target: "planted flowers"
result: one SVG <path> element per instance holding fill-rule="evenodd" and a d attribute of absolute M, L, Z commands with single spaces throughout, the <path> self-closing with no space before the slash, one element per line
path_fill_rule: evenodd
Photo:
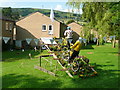
<path fill-rule="evenodd" d="M 89 63 L 90 61 L 87 57 L 83 56 L 79 56 L 74 58 L 71 63 L 68 62 L 68 58 L 69 59 L 71 54 L 69 54 L 73 51 L 69 49 L 67 45 L 67 41 L 64 40 L 66 39 L 62 39 L 61 42 L 59 42 L 60 40 L 57 39 L 57 42 L 55 38 L 54 39 L 57 43 L 57 45 L 51 45 L 49 46 L 51 51 L 55 52 L 54 53 L 57 57 L 57 59 L 58 57 L 60 62 L 66 69 L 67 67 L 67 71 L 68 69 L 73 75 L 77 75 L 82 78 L 90 77 L 98 75 L 97 74 L 97 72 L 93 69 L 95 68 L 91 67 Z"/>

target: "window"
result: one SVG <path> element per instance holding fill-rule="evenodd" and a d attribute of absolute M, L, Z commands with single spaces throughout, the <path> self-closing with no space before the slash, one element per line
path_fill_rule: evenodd
<path fill-rule="evenodd" d="M 48 34 L 53 34 L 53 25 L 49 25 L 48 32 Z"/>
<path fill-rule="evenodd" d="M 47 25 L 42 25 L 42 31 L 47 31 L 46 26 Z"/>
<path fill-rule="evenodd" d="M 6 22 L 6 30 L 8 30 L 8 22 Z"/>
<path fill-rule="evenodd" d="M 13 27 L 12 23 L 9 24 L 10 30 L 14 29 L 13 28 Z"/>
<path fill-rule="evenodd" d="M 49 25 L 49 30 L 52 30 L 52 25 Z"/>

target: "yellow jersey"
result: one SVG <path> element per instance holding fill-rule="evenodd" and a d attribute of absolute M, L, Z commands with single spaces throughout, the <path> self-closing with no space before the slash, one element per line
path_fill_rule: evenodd
<path fill-rule="evenodd" d="M 81 47 L 82 47 L 82 43 L 78 40 L 77 40 L 74 45 L 69 48 L 72 48 L 76 51 L 80 51 Z"/>

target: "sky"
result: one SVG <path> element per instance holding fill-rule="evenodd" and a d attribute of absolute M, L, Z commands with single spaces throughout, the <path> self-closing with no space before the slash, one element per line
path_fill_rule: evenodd
<path fill-rule="evenodd" d="M 5 7 L 20 8 L 34 8 L 47 9 L 51 9 L 52 7 L 53 10 L 57 10 L 65 12 L 68 12 L 69 11 L 72 12 L 72 9 L 71 9 L 66 5 L 66 2 L 69 0 L 0 0 L 0 7 Z M 75 9 L 74 8 L 75 13 L 77 13 L 79 12 Z M 80 9 L 80 14 L 82 14 L 82 9 Z M 70 9 L 68 10 L 68 8 Z"/>

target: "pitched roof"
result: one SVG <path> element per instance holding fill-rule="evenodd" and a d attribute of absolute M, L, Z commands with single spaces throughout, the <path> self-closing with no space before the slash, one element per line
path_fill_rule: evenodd
<path fill-rule="evenodd" d="M 34 14 L 37 13 L 41 14 L 50 19 L 49 17 L 44 14 L 37 11 L 37 12 L 30 13 L 30 14 L 26 16 L 21 18 L 17 21 L 15 22 L 17 22 L 24 19 L 25 18 Z M 63 22 L 58 20 L 55 18 L 54 19 L 54 20 L 62 24 L 65 24 Z"/>
<path fill-rule="evenodd" d="M 37 11 L 37 12 L 32 13 L 26 16 L 19 19 L 18 21 L 23 20 L 23 19 L 36 13 L 38 13 L 45 16 L 46 17 L 50 19 L 49 17 L 44 14 Z M 56 21 L 61 23 L 63 22 L 59 21 L 55 18 L 53 19 Z"/>
<path fill-rule="evenodd" d="M 71 22 L 73 23 L 69 23 L 68 26 L 71 24 L 75 23 L 76 24 L 81 26 L 83 25 L 76 23 L 78 22 Z"/>

